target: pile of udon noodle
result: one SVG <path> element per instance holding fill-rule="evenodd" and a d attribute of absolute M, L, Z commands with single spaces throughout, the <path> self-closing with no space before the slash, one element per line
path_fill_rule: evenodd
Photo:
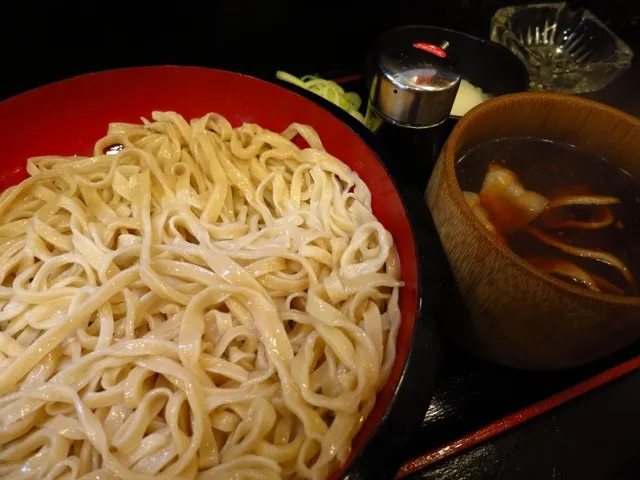
<path fill-rule="evenodd" d="M 616 271 L 625 284 L 624 288 L 633 294 L 637 293 L 634 279 L 627 265 L 611 253 L 600 249 L 584 248 L 570 243 L 560 235 L 543 231 L 540 227 L 555 232 L 570 229 L 589 231 L 604 229 L 613 225 L 616 219 L 610 207 L 622 203 L 615 197 L 594 194 L 582 186 L 569 186 L 564 188 L 564 192 L 549 199 L 536 192 L 528 190 L 522 185 L 514 172 L 497 163 L 490 163 L 479 194 L 467 191 L 463 192 L 466 201 L 482 224 L 502 242 L 506 243 L 508 236 L 518 232 L 526 232 L 557 252 L 553 256 L 524 258 L 544 273 L 570 280 L 591 291 L 621 295 L 625 293 L 624 289 L 608 280 L 580 266 L 569 259 L 577 258 L 591 262 L 598 262 Z M 586 218 L 576 218 L 577 208 L 587 212 Z"/>
<path fill-rule="evenodd" d="M 325 151 L 314 129 L 294 123 L 280 135 L 248 123 L 234 130 L 226 119 L 214 113 L 188 122 L 173 112 L 156 112 L 144 125 L 112 124 L 106 137 L 97 142 L 93 157 L 43 157 L 28 160 L 28 179 L 4 192 L 0 200 L 0 477 L 14 479 L 231 479 L 324 478 L 349 456 L 352 439 L 369 413 L 393 366 L 400 315 L 398 304 L 401 265 L 391 236 L 372 214 L 370 191 L 352 170 Z M 301 149 L 291 140 L 299 134 L 309 146 Z"/>

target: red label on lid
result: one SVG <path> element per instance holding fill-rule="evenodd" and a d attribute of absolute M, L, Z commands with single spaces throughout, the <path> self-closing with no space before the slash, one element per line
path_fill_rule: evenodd
<path fill-rule="evenodd" d="M 421 42 L 417 42 L 413 44 L 414 47 L 430 53 L 442 58 L 448 57 L 444 49 L 436 45 Z"/>

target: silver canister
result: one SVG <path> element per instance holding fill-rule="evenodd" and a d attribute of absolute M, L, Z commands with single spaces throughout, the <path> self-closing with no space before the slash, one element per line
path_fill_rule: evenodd
<path fill-rule="evenodd" d="M 393 172 L 398 181 L 424 190 L 438 155 L 451 129 L 450 114 L 461 80 L 459 70 L 447 53 L 448 42 L 440 40 L 438 44 L 430 43 L 428 38 L 420 39 L 421 34 L 405 27 L 387 32 L 377 40 L 367 60 L 367 85 L 369 96 L 365 121 L 366 125 L 394 155 Z"/>
<path fill-rule="evenodd" d="M 373 70 L 370 74 L 369 108 L 383 120 L 400 126 L 412 128 L 429 128 L 440 124 L 448 119 L 459 87 L 461 76 L 456 66 L 447 55 L 448 42 L 436 46 L 426 42 L 394 42 L 391 38 L 389 43 L 383 43 L 373 55 Z"/>

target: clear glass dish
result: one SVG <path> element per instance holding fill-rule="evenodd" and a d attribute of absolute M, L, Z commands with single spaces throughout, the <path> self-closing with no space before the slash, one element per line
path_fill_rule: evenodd
<path fill-rule="evenodd" d="M 584 93 L 602 89 L 629 67 L 633 56 L 633 51 L 593 14 L 585 9 L 571 10 L 566 3 L 548 3 L 523 6 L 507 7 L 500 9 L 494 14 L 491 24 L 491 40 L 504 46 L 518 56 L 528 69 L 531 90 L 544 90 L 568 93 Z"/>

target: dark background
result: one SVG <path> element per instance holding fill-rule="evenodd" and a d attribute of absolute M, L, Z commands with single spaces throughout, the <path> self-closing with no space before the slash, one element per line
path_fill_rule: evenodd
<path fill-rule="evenodd" d="M 76 2 L 50 1 L 41 6 L 34 2 L 5 0 L 0 8 L 0 99 L 36 86 L 77 74 L 117 67 L 158 64 L 185 64 L 211 66 L 253 72 L 262 72 L 283 69 L 301 74 L 313 72 L 328 74 L 360 71 L 366 50 L 375 36 L 392 27 L 405 24 L 430 24 L 458 29 L 481 36 L 488 36 L 490 19 L 497 8 L 507 5 L 528 3 L 521 0 L 370 0 L 327 0 L 305 1 L 269 0 L 244 0 L 197 2 L 174 0 L 169 3 L 149 2 Z M 636 0 L 582 0 L 576 4 L 588 7 L 599 16 L 615 26 L 616 32 L 629 41 L 640 30 L 640 3 Z"/>

